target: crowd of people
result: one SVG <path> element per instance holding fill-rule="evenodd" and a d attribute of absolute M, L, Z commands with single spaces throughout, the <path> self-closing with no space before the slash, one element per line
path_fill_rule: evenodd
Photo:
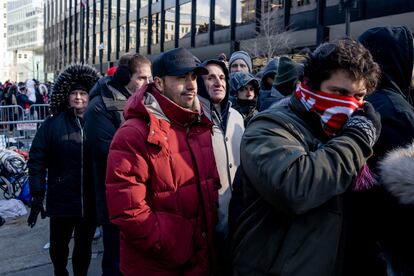
<path fill-rule="evenodd" d="M 70 238 L 74 232 L 73 275 L 87 275 L 91 254 L 91 244 L 96 225 L 101 225 L 103 230 L 102 275 L 414 275 L 414 220 L 414 182 L 411 176 L 413 168 L 414 111 L 412 93 L 414 86 L 413 34 L 405 27 L 377 27 L 366 31 L 356 40 L 345 38 L 321 44 L 299 63 L 284 55 L 271 59 L 259 75 L 253 75 L 252 60 L 247 52 L 235 51 L 228 60 L 224 54 L 202 62 L 188 50 L 179 48 L 164 52 L 152 61 L 140 54 L 124 54 L 117 66 L 109 69 L 107 76 L 100 78 L 92 66 L 77 64 L 68 66 L 58 77 L 50 96 L 51 114 L 40 127 L 30 149 L 28 165 L 32 201 L 28 224 L 33 228 L 39 215 L 50 217 L 50 254 L 56 275 L 68 275 L 67 266 Z"/>
<path fill-rule="evenodd" d="M 7 80 L 3 85 L 0 81 L 0 105 L 4 106 L 9 105 L 20 105 L 23 109 L 27 109 L 30 105 L 35 104 L 48 104 L 51 91 L 51 83 L 41 83 L 35 79 L 30 79 L 25 82 L 14 82 Z"/>

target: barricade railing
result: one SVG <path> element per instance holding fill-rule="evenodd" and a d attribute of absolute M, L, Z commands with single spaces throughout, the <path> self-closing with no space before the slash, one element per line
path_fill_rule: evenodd
<path fill-rule="evenodd" d="M 47 104 L 32 104 L 29 109 L 23 109 L 21 106 L 17 105 L 0 106 L 0 148 L 5 147 L 15 146 L 19 148 L 27 150 L 30 149 L 31 144 L 38 128 L 48 115 L 49 105 Z"/>

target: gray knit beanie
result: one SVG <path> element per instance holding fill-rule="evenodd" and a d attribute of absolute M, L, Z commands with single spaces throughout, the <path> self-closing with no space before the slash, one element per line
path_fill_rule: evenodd
<path fill-rule="evenodd" d="M 247 52 L 243 51 L 235 51 L 231 56 L 229 60 L 229 67 L 231 68 L 232 63 L 236 60 L 238 59 L 242 59 L 247 65 L 251 74 L 252 70 L 252 61 L 250 56 Z"/>

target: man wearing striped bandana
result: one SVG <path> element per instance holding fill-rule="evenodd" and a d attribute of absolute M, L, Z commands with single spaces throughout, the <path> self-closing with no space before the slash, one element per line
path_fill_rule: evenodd
<path fill-rule="evenodd" d="M 308 58 L 304 65 L 304 75 L 295 92 L 285 104 L 278 105 L 262 112 L 253 118 L 247 127 L 241 143 L 241 159 L 242 197 L 239 203 L 244 209 L 239 215 L 233 241 L 232 253 L 235 275 L 293 275 L 297 276 L 330 275 L 341 275 L 347 260 L 345 244 L 348 238 L 345 226 L 347 222 L 347 194 L 370 188 L 372 182 L 365 163 L 372 154 L 372 148 L 380 132 L 381 127 L 379 115 L 372 106 L 364 101 L 365 96 L 375 89 L 379 76 L 379 66 L 374 62 L 370 53 L 362 45 L 351 39 L 342 39 L 320 45 Z"/>

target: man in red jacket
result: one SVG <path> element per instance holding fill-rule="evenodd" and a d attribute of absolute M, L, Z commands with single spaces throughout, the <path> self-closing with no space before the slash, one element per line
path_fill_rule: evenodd
<path fill-rule="evenodd" d="M 197 97 L 196 76 L 209 73 L 204 67 L 197 66 L 194 56 L 187 50 L 179 48 L 164 53 L 153 62 L 154 83 L 146 85 L 130 98 L 124 112 L 125 122 L 115 135 L 109 151 L 106 182 L 107 201 L 110 220 L 119 227 L 121 235 L 121 272 L 125 275 L 211 275 L 214 270 L 214 258 L 213 233 L 217 218 L 219 179 L 214 159 L 211 138 L 212 124 L 203 113 Z"/>

